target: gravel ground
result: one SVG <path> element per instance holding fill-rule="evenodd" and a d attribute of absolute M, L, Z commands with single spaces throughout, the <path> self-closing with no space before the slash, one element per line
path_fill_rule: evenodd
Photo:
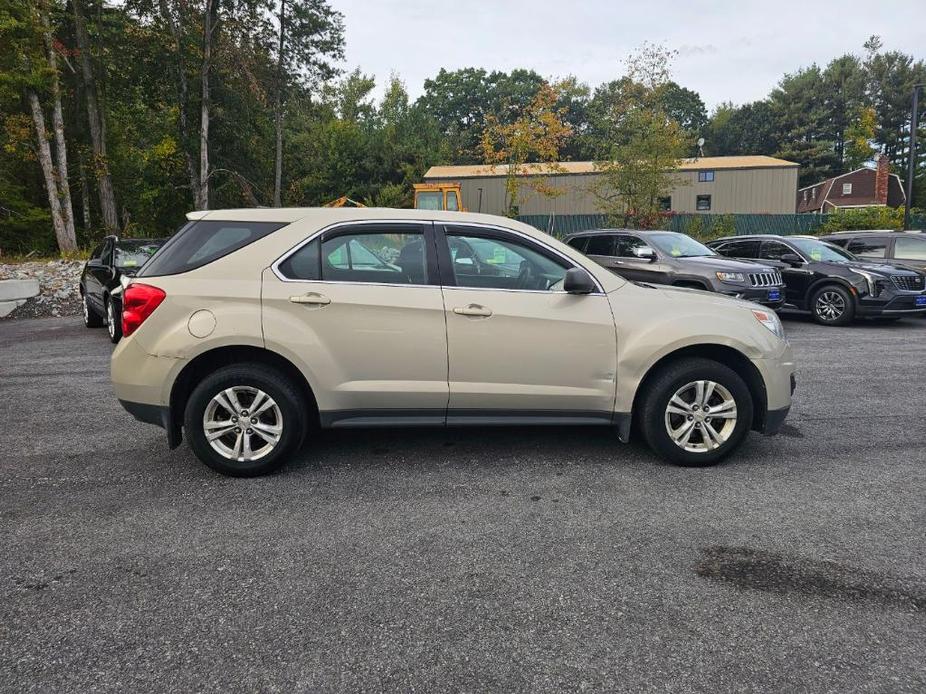
<path fill-rule="evenodd" d="M 10 264 L 0 264 L 0 280 L 11 279 L 39 279 L 40 294 L 14 310 L 6 319 L 69 316 L 81 314 L 82 309 L 79 288 L 79 279 L 85 261 L 54 260 L 41 262 L 26 262 Z"/>
<path fill-rule="evenodd" d="M 0 689 L 12 692 L 45 691 L 569 690 L 923 692 L 926 683 L 926 450 L 923 414 L 926 319 L 828 330 L 798 319 L 785 322 L 800 363 L 797 400 L 782 436 L 751 437 L 738 456 L 716 469 L 686 470 L 663 465 L 639 444 L 622 445 L 604 428 L 327 432 L 283 473 L 257 480 L 222 479 L 197 462 L 185 447 L 168 452 L 161 430 L 137 423 L 119 408 L 108 386 L 108 338 L 70 318 L 0 324 L 0 490 Z"/>

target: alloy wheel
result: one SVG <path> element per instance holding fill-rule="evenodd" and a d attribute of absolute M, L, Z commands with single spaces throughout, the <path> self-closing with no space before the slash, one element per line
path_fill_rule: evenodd
<path fill-rule="evenodd" d="M 266 392 L 252 386 L 234 386 L 218 392 L 208 403 L 203 416 L 203 429 L 206 439 L 212 448 L 224 458 L 239 462 L 251 462 L 267 456 L 281 440 L 283 429 L 282 410 Z"/>
<path fill-rule="evenodd" d="M 670 439 L 683 450 L 694 453 L 703 453 L 715 450 L 725 443 L 731 436 L 736 428 L 737 418 L 737 410 L 736 403 L 730 391 L 719 383 L 708 380 L 697 380 L 689 383 L 678 389 L 670 399 L 665 411 L 665 426 Z"/>
<path fill-rule="evenodd" d="M 818 316 L 822 319 L 829 322 L 837 320 L 843 315 L 846 309 L 845 299 L 837 292 L 833 291 L 825 291 L 818 296 L 815 305 L 815 310 Z"/>

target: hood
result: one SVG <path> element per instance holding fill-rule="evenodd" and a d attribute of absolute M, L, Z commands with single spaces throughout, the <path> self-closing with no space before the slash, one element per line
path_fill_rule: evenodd
<path fill-rule="evenodd" d="M 673 260 L 699 268 L 705 271 L 738 272 L 744 273 L 771 272 L 774 268 L 755 262 L 741 260 L 737 260 L 720 256 L 707 256 L 705 257 L 673 258 Z"/>
<path fill-rule="evenodd" d="M 844 263 L 823 262 L 817 261 L 818 263 L 836 268 L 860 269 L 870 273 L 877 274 L 887 277 L 894 275 L 914 275 L 919 274 L 914 270 L 901 266 L 890 264 L 858 260 L 860 261 L 848 261 Z"/>
<path fill-rule="evenodd" d="M 664 285 L 645 285 L 655 290 L 660 291 L 669 299 L 675 299 L 683 295 L 687 299 L 693 299 L 712 304 L 720 309 L 727 309 L 734 307 L 749 309 L 753 308 L 767 310 L 761 305 L 715 292 L 697 289 Z"/>

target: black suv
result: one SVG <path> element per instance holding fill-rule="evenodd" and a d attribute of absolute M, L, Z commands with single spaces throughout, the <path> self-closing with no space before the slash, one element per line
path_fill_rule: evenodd
<path fill-rule="evenodd" d="M 865 260 L 887 261 L 895 265 L 909 266 L 920 271 L 926 271 L 926 234 L 919 232 L 885 231 L 868 230 L 864 231 L 839 232 L 819 238 L 844 248 L 854 255 Z"/>
<path fill-rule="evenodd" d="M 845 325 L 857 316 L 893 318 L 926 314 L 926 295 L 924 274 L 908 268 L 862 260 L 838 247 L 814 237 L 794 236 L 755 235 L 730 237 L 713 241 L 709 245 L 723 255 L 768 264 L 780 269 L 786 285 L 786 308 L 810 311 L 817 322 L 826 325 Z"/>
<path fill-rule="evenodd" d="M 734 261 L 724 257 L 687 235 L 669 231 L 650 231 L 611 229 L 603 230 L 599 229 L 568 235 L 563 241 L 584 253 L 601 265 L 628 280 L 692 288 L 715 292 L 755 302 L 774 308 L 782 306 L 785 300 L 783 278 L 774 267 Z"/>
<path fill-rule="evenodd" d="M 135 274 L 168 239 L 121 239 L 116 236 L 107 236 L 93 251 L 81 274 L 79 287 L 83 305 L 84 322 L 87 327 L 107 326 L 111 340 L 115 343 L 121 338 L 121 293 L 124 281 Z"/>

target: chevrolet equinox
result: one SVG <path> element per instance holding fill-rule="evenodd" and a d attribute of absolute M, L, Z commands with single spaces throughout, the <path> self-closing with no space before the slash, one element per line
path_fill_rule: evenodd
<path fill-rule="evenodd" d="M 789 411 L 794 384 L 792 352 L 775 313 L 759 305 L 699 290 L 635 284 L 613 274 L 574 249 L 529 226 L 489 215 L 421 210 L 312 208 L 199 211 L 142 268 L 123 292 L 123 338 L 112 355 L 112 378 L 119 401 L 137 419 L 164 427 L 172 449 L 184 438 L 207 466 L 230 476 L 255 476 L 281 467 L 317 427 L 474 426 L 525 424 L 612 426 L 622 442 L 638 431 L 657 453 L 680 466 L 714 464 L 735 450 L 751 430 L 775 434 Z"/>

